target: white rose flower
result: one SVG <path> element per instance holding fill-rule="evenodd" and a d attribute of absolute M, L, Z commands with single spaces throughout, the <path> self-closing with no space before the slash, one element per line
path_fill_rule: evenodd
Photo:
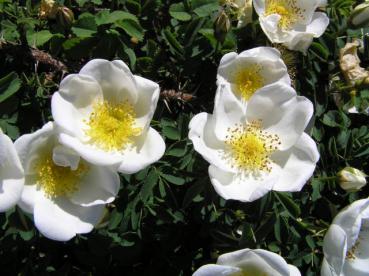
<path fill-rule="evenodd" d="M 22 195 L 18 205 L 26 212 L 33 214 L 35 225 L 42 234 L 48 238 L 60 241 L 67 241 L 79 233 L 89 233 L 103 216 L 105 204 L 113 201 L 119 189 L 120 182 L 119 175 L 111 168 L 94 165 L 83 159 L 74 151 L 61 145 L 57 141 L 57 131 L 54 123 L 49 122 L 41 129 L 31 134 L 23 135 L 15 141 L 15 146 L 25 171 L 26 180 Z"/>
<path fill-rule="evenodd" d="M 315 143 L 304 131 L 313 113 L 313 105 L 307 98 L 296 96 L 294 89 L 283 83 L 279 82 L 261 89 L 251 97 L 246 107 L 236 98 L 227 85 L 219 85 L 213 114 L 201 113 L 193 117 L 189 125 L 189 137 L 192 141 L 195 149 L 210 163 L 209 170 L 210 179 L 216 191 L 225 199 L 233 199 L 246 202 L 256 200 L 271 190 L 284 191 L 300 191 L 312 174 L 319 158 L 319 154 Z"/>
<path fill-rule="evenodd" d="M 234 52 L 229 53 L 223 56 L 218 67 L 217 80 L 218 85 L 225 84 L 223 83 L 229 84 L 233 93 L 240 99 L 247 102 L 253 94 L 261 88 L 267 85 L 280 81 L 290 85 L 291 81 L 286 66 L 281 58 L 280 53 L 277 49 L 269 47 L 257 47 L 238 54 Z"/>
<path fill-rule="evenodd" d="M 326 234 L 323 245 L 324 257 L 321 272 L 321 276 L 360 276 L 369 275 L 369 200 L 367 197 L 366 199 L 358 200 L 342 210 L 334 219 Z"/>
<path fill-rule="evenodd" d="M 0 127 L 0 212 L 4 212 L 13 207 L 17 203 L 20 198 L 22 191 L 24 183 L 24 172 L 17 153 L 13 144 L 10 138 L 2 132 Z"/>
<path fill-rule="evenodd" d="M 240 276 L 244 275 L 261 276 L 299 276 L 301 275 L 299 271 L 295 266 L 289 265 L 286 262 L 282 257 L 275 253 L 260 249 L 250 250 L 252 249 L 245 249 L 221 255 L 218 259 L 216 264 L 204 265 L 194 272 L 193 276 Z"/>
<path fill-rule="evenodd" d="M 70 74 L 61 82 L 59 90 L 52 96 L 52 112 L 55 122 L 61 129 L 59 137 L 60 143 L 75 150 L 82 158 L 94 164 L 103 166 L 112 165 L 117 166 L 119 171 L 127 174 L 134 173 L 142 169 L 161 158 L 165 150 L 165 144 L 161 136 L 150 125 L 159 97 L 159 85 L 149 80 L 132 74 L 126 64 L 119 60 L 111 61 L 96 59 L 87 63 L 78 74 Z"/>
<path fill-rule="evenodd" d="M 326 29 L 329 23 L 329 17 L 324 13 L 315 11 L 318 7 L 324 5 L 325 1 L 317 0 L 253 0 L 255 10 L 259 16 L 259 19 L 261 27 L 268 38 L 273 43 L 281 43 L 291 50 L 295 50 L 305 52 L 311 44 L 313 39 L 321 36 Z"/>

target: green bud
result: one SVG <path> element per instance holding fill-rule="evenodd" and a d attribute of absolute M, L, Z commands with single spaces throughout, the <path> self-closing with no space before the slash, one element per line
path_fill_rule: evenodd
<path fill-rule="evenodd" d="M 222 43 L 224 42 L 226 35 L 228 32 L 231 26 L 230 21 L 226 13 L 225 13 L 223 9 L 218 15 L 214 23 L 214 35 L 217 40 Z"/>
<path fill-rule="evenodd" d="M 56 14 L 56 19 L 59 25 L 60 25 L 66 29 L 69 29 L 71 26 L 74 20 L 74 16 L 73 11 L 66 7 L 59 7 Z"/>
<path fill-rule="evenodd" d="M 363 3 L 356 6 L 353 10 L 350 16 L 349 21 L 352 26 L 352 27 L 359 28 L 368 27 L 369 25 L 369 1 L 367 1 Z"/>
<path fill-rule="evenodd" d="M 349 192 L 354 192 L 359 190 L 366 185 L 366 178 L 365 178 L 367 175 L 361 171 L 355 168 L 351 167 L 346 167 L 340 171 L 337 175 L 338 176 L 339 184 L 341 188 Z"/>

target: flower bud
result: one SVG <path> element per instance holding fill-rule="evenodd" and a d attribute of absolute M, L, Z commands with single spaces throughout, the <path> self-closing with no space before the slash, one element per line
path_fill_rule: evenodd
<path fill-rule="evenodd" d="M 69 29 L 71 26 L 74 20 L 74 16 L 73 11 L 66 7 L 59 7 L 57 10 L 56 17 L 57 21 L 60 25 L 66 29 Z"/>
<path fill-rule="evenodd" d="M 223 9 L 218 15 L 214 23 L 214 35 L 217 40 L 222 43 L 224 42 L 226 35 L 228 32 L 231 26 L 230 23 L 230 21 L 226 13 L 225 13 Z"/>
<path fill-rule="evenodd" d="M 39 16 L 42 19 L 55 19 L 57 10 L 58 8 L 58 4 L 53 0 L 42 0 L 40 5 Z"/>
<path fill-rule="evenodd" d="M 343 189 L 350 192 L 358 191 L 359 190 L 367 184 L 365 183 L 367 183 L 365 178 L 367 175 L 361 171 L 355 168 L 351 167 L 347 167 L 343 169 L 337 174 L 339 180 L 339 184 L 341 187 Z"/>
<path fill-rule="evenodd" d="M 369 1 L 367 1 L 363 3 L 356 6 L 352 12 L 350 17 L 349 21 L 352 26 L 356 28 L 368 27 L 369 25 Z"/>

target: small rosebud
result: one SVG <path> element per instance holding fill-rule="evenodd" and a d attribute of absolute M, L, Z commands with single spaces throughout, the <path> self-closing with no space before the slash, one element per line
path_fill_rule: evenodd
<path fill-rule="evenodd" d="M 225 13 L 223 9 L 218 15 L 214 23 L 214 35 L 217 40 L 222 43 L 223 43 L 228 32 L 231 26 L 230 21 L 226 13 Z"/>
<path fill-rule="evenodd" d="M 336 175 L 338 176 L 339 184 L 341 188 L 349 192 L 352 192 L 360 190 L 361 188 L 365 186 L 367 182 L 365 178 L 367 175 L 361 171 L 355 168 L 351 167 L 347 167 L 343 169 Z"/>
<path fill-rule="evenodd" d="M 369 1 L 367 1 L 363 3 L 356 6 L 353 10 L 350 16 L 349 21 L 352 26 L 356 28 L 360 28 L 367 27 L 369 26 Z"/>
<path fill-rule="evenodd" d="M 60 25 L 66 29 L 69 29 L 71 26 L 74 20 L 74 16 L 73 11 L 66 7 L 59 7 L 57 10 L 56 17 L 57 21 Z"/>
<path fill-rule="evenodd" d="M 138 38 L 134 37 L 130 37 L 132 38 L 130 40 L 132 44 L 138 44 L 139 42 Z"/>
<path fill-rule="evenodd" d="M 39 16 L 42 19 L 55 19 L 57 10 L 58 8 L 58 4 L 53 0 L 42 0 L 40 5 Z"/>

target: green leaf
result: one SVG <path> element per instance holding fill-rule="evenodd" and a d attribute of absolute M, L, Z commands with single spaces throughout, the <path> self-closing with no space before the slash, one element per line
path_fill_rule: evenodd
<path fill-rule="evenodd" d="M 336 110 L 333 110 L 329 111 L 323 116 L 322 123 L 328 126 L 333 127 L 337 127 L 344 128 L 350 126 L 350 119 L 342 112 Z"/>
<path fill-rule="evenodd" d="M 194 8 L 194 13 L 195 13 L 200 17 L 204 17 L 212 15 L 215 12 L 219 10 L 219 7 L 218 2 L 214 2 L 216 3 L 210 3 L 199 7 L 195 9 Z"/>
<path fill-rule="evenodd" d="M 97 31 L 97 27 L 94 16 L 88 13 L 83 13 L 79 18 L 71 29 L 74 34 L 78 37 L 84 38 L 89 37 L 96 33 Z"/>
<path fill-rule="evenodd" d="M 205 187 L 205 185 L 203 181 L 199 181 L 197 182 L 189 188 L 187 190 L 184 197 L 182 205 L 183 208 L 186 208 L 192 203 L 193 199 L 203 191 Z"/>
<path fill-rule="evenodd" d="M 18 92 L 21 86 L 21 81 L 19 78 L 17 73 L 13 72 L 12 72 L 0 79 L 0 103 L 3 102 L 12 96 L 17 92 Z"/>
<path fill-rule="evenodd" d="M 144 31 L 143 29 L 136 21 L 127 19 L 128 20 L 118 21 L 115 24 L 115 25 L 120 28 L 122 29 L 129 35 L 136 38 L 140 41 L 142 41 L 144 37 Z"/>
<path fill-rule="evenodd" d="M 171 183 L 177 185 L 183 185 L 185 182 L 186 181 L 182 178 L 175 176 L 162 173 L 160 175 L 166 180 Z"/>
<path fill-rule="evenodd" d="M 299 205 L 296 204 L 293 200 L 293 199 L 288 196 L 287 193 L 281 192 L 274 192 L 274 193 L 279 201 L 284 207 L 292 217 L 296 217 L 300 216 L 301 212 Z"/>
<path fill-rule="evenodd" d="M 35 33 L 29 32 L 27 34 L 27 40 L 29 45 L 38 47 L 43 45 L 51 39 L 54 35 L 50 31 L 46 30 L 43 30 L 39 32 L 33 32 Z"/>
<path fill-rule="evenodd" d="M 162 131 L 164 136 L 172 140 L 180 140 L 181 137 L 180 132 L 177 128 L 170 126 L 163 126 Z"/>
<path fill-rule="evenodd" d="M 182 56 L 184 54 L 184 50 L 183 46 L 179 43 L 175 36 L 169 29 L 166 29 L 162 31 L 162 35 L 165 40 L 173 52 Z"/>
<path fill-rule="evenodd" d="M 138 24 L 139 24 L 139 22 L 138 18 L 134 15 L 130 13 L 123 11 L 115 11 L 111 13 L 108 11 L 105 10 L 98 13 L 95 18 L 96 18 L 96 23 L 98 26 L 100 25 L 116 23 L 118 21 L 129 20 L 133 21 Z"/>
<path fill-rule="evenodd" d="M 150 171 L 150 172 L 147 176 L 144 182 L 140 192 L 141 198 L 143 202 L 146 202 L 153 192 L 153 190 L 158 181 L 158 175 L 155 169 L 154 169 Z"/>
<path fill-rule="evenodd" d="M 176 4 L 172 4 L 169 9 L 169 14 L 174 18 L 180 21 L 187 21 L 191 19 L 191 15 L 187 12 L 186 11 L 183 3 L 174 3 Z"/>

